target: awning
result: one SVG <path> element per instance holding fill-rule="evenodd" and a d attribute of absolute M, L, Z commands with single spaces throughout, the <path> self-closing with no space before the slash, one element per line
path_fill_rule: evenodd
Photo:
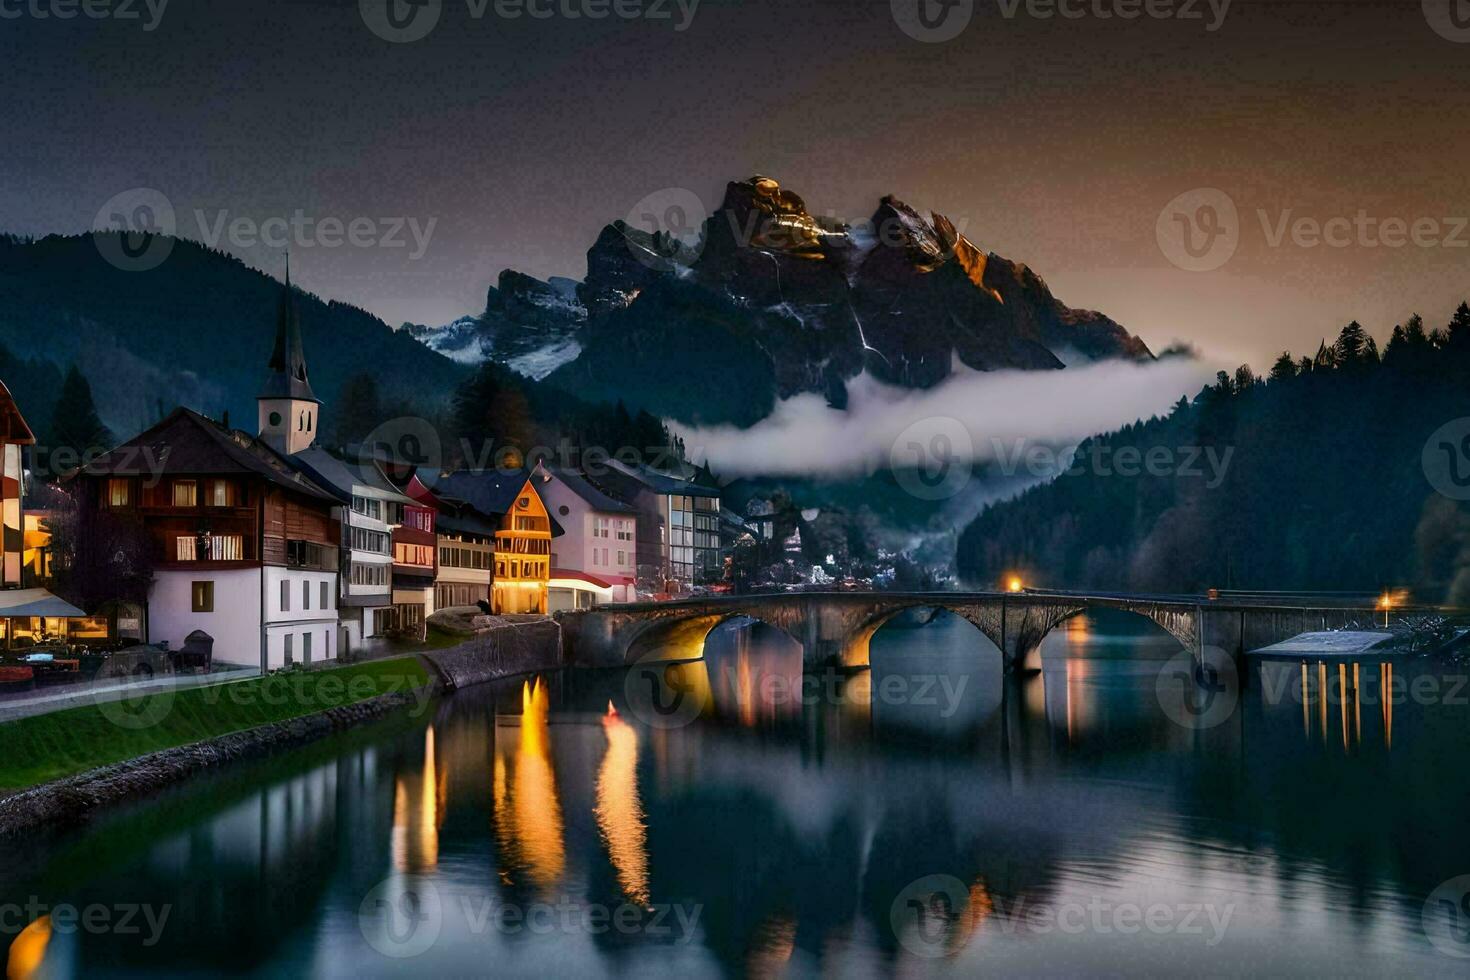
<path fill-rule="evenodd" d="M 590 574 L 576 570 L 553 569 L 550 574 L 549 588 L 589 589 L 610 592 L 612 587 L 610 583 Z"/>
<path fill-rule="evenodd" d="M 76 618 L 86 617 L 86 613 L 44 589 L 35 588 L 18 590 L 0 590 L 0 617 L 31 617 Z"/>

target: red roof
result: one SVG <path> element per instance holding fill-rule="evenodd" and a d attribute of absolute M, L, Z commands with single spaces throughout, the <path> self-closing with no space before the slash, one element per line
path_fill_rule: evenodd
<path fill-rule="evenodd" d="M 570 569 L 553 568 L 550 573 L 550 579 L 570 579 L 583 581 L 600 588 L 610 589 L 616 584 L 629 584 L 631 580 L 624 576 L 614 576 L 612 581 L 578 570 Z"/>

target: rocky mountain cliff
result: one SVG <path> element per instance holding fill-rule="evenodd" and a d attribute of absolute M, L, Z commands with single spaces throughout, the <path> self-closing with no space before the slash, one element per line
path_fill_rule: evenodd
<path fill-rule="evenodd" d="M 729 183 L 722 205 L 703 223 L 697 242 L 643 231 L 620 221 L 605 227 L 588 253 L 588 276 L 569 296 L 563 281 L 549 285 L 507 270 L 477 323 L 483 355 L 591 398 L 630 398 L 639 407 L 687 422 L 751 424 L 768 414 L 777 399 L 805 392 L 822 392 L 836 408 L 846 405 L 846 383 L 864 370 L 890 384 L 923 388 L 940 383 L 960 364 L 976 370 L 1051 370 L 1088 359 L 1153 357 L 1144 343 L 1103 314 L 1069 308 L 1026 266 L 980 250 L 939 213 L 926 219 L 894 197 L 883 198 L 869 221 L 850 225 L 811 215 L 802 199 L 768 177 Z M 549 375 L 524 370 L 562 361 Z"/>

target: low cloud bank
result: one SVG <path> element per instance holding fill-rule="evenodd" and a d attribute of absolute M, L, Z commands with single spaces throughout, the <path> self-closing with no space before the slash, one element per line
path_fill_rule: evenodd
<path fill-rule="evenodd" d="M 982 464 L 1032 446 L 1072 446 L 1084 439 L 1169 410 L 1182 395 L 1191 397 L 1213 378 L 1214 370 L 1200 361 L 1180 356 L 1147 363 L 1105 361 L 1054 371 L 1010 371 L 980 372 L 961 367 L 939 387 L 918 391 L 886 385 L 865 374 L 850 381 L 847 411 L 832 410 L 820 395 L 805 394 L 780 402 L 768 417 L 747 430 L 731 426 L 696 427 L 676 426 L 692 459 L 709 462 L 720 476 L 770 476 L 836 478 L 867 474 L 906 458 L 906 446 L 934 447 L 955 462 Z"/>

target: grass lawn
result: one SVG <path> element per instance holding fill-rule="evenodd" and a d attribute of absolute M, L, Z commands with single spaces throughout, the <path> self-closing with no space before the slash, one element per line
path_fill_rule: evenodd
<path fill-rule="evenodd" d="M 413 690 L 424 686 L 429 678 L 419 659 L 408 657 L 313 671 L 294 671 L 200 688 L 151 691 L 130 700 L 89 705 L 0 724 L 0 791 L 23 788 L 149 753 L 369 699 L 381 694 Z"/>

